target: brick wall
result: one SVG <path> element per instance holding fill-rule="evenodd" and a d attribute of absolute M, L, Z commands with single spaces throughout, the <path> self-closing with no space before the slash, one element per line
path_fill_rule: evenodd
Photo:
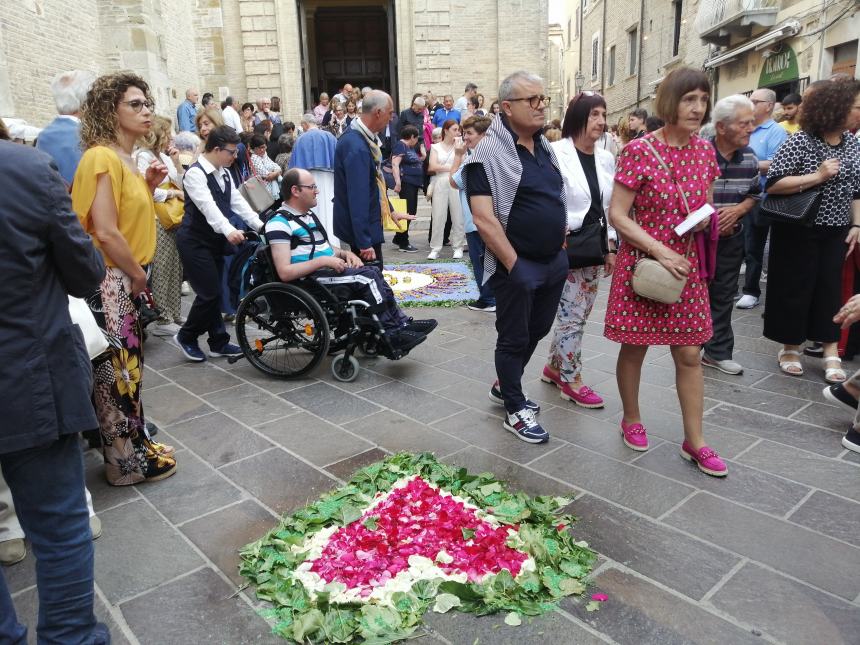
<path fill-rule="evenodd" d="M 81 0 L 71 3 L 60 0 L 46 0 L 38 4 L 26 1 L 4 2 L 0 20 L 0 44 L 3 48 L 8 87 L 0 86 L 0 94 L 4 95 L 3 115 L 27 119 L 32 125 L 45 126 L 56 114 L 49 87 L 51 79 L 59 72 L 75 68 L 105 71 L 107 62 L 103 55 L 98 29 L 93 27 L 98 18 L 98 0 Z M 68 43 L 74 43 L 73 50 Z"/>

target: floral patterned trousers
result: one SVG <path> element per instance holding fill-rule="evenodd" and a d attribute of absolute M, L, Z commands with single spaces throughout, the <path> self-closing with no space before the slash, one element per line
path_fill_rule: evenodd
<path fill-rule="evenodd" d="M 143 481 L 147 468 L 147 448 L 145 444 L 144 416 L 140 398 L 143 371 L 142 332 L 137 308 L 130 295 L 131 279 L 117 267 L 108 267 L 99 291 L 88 300 L 97 322 L 108 334 L 109 346 L 107 354 L 94 361 L 94 401 L 99 422 L 108 482 L 113 485 L 130 485 Z"/>
<path fill-rule="evenodd" d="M 595 266 L 569 270 L 562 292 L 557 314 L 553 338 L 550 346 L 549 365 L 559 371 L 560 380 L 568 383 L 575 381 L 580 375 L 582 366 L 581 353 L 584 327 L 596 300 L 602 266 Z"/>

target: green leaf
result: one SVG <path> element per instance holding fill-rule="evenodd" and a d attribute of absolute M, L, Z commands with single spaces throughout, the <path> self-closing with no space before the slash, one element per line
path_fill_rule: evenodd
<path fill-rule="evenodd" d="M 588 612 L 591 612 L 599 610 L 600 608 L 601 603 L 596 601 L 591 601 L 587 603 L 585 607 Z"/>
<path fill-rule="evenodd" d="M 563 578 L 560 584 L 561 592 L 565 595 L 582 594 L 586 587 L 578 580 L 571 578 Z"/>
<path fill-rule="evenodd" d="M 307 612 L 296 616 L 295 620 L 292 626 L 292 636 L 294 640 L 301 642 L 307 639 L 314 640 L 313 635 L 322 628 L 324 620 L 323 613 L 317 609 L 311 609 Z"/>
<path fill-rule="evenodd" d="M 480 600 L 484 597 L 476 591 L 471 585 L 461 583 L 449 580 L 441 583 L 438 588 L 438 592 L 452 594 L 464 601 L 473 601 Z"/>
<path fill-rule="evenodd" d="M 344 505 L 340 510 L 340 518 L 344 526 L 345 526 L 359 519 L 362 514 L 361 510 L 357 507 L 350 505 Z"/>
<path fill-rule="evenodd" d="M 522 572 L 516 579 L 517 584 L 527 591 L 533 593 L 537 593 L 540 589 L 541 585 L 541 581 L 537 573 L 531 571 L 526 572 Z"/>
<path fill-rule="evenodd" d="M 361 607 L 361 617 L 359 623 L 359 630 L 362 637 L 368 639 L 375 637 L 384 637 L 398 630 L 401 624 L 401 618 L 397 610 L 391 607 L 366 604 Z"/>
<path fill-rule="evenodd" d="M 333 607 L 327 611 L 324 618 L 323 627 L 327 642 L 342 643 L 348 643 L 352 641 L 354 632 L 357 630 L 358 626 L 352 611 Z"/>
<path fill-rule="evenodd" d="M 474 529 L 466 528 L 462 528 L 461 530 L 463 537 L 463 539 L 467 541 L 473 539 L 475 535 L 475 531 Z"/>
<path fill-rule="evenodd" d="M 565 594 L 561 587 L 561 582 L 567 578 L 559 574 L 550 567 L 544 567 L 541 573 L 541 580 L 543 584 L 554 598 L 560 598 Z"/>
<path fill-rule="evenodd" d="M 488 496 L 494 493 L 498 493 L 502 492 L 502 487 L 499 482 L 495 482 L 490 484 L 484 485 L 479 488 L 480 493 L 484 496 Z"/>
<path fill-rule="evenodd" d="M 439 579 L 424 580 L 420 580 L 414 583 L 411 590 L 420 600 L 430 600 L 436 595 L 439 584 Z"/>
<path fill-rule="evenodd" d="M 437 613 L 446 613 L 451 609 L 459 606 L 462 604 L 460 598 L 450 593 L 441 593 L 436 596 L 435 603 L 432 610 Z"/>
<path fill-rule="evenodd" d="M 370 531 L 376 531 L 378 528 L 378 517 L 374 516 L 369 516 L 362 524 Z"/>
<path fill-rule="evenodd" d="M 504 621 L 506 625 L 513 626 L 521 626 L 522 622 L 520 615 L 516 612 L 511 612 L 506 615 Z"/>
<path fill-rule="evenodd" d="M 575 578 L 580 578 L 586 575 L 588 571 L 588 569 L 577 562 L 569 560 L 562 560 L 560 565 L 561 570 L 568 575 Z"/>

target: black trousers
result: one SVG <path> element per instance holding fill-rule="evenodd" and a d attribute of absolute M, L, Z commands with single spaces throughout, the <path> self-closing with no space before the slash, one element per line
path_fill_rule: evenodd
<path fill-rule="evenodd" d="M 770 228 L 770 222 L 760 214 L 760 209 L 758 201 L 744 219 L 745 243 L 745 257 L 746 267 L 744 285 L 742 290 L 744 295 L 751 295 L 757 298 L 761 296 L 760 280 L 763 267 L 764 252 Z"/>
<path fill-rule="evenodd" d="M 406 200 L 407 213 L 414 216 L 417 212 L 418 200 L 418 194 L 421 187 L 417 185 L 402 183 L 399 197 Z M 409 220 L 406 223 L 406 231 L 402 232 L 397 232 L 393 237 L 392 242 L 399 247 L 405 247 L 409 245 Z"/>
<path fill-rule="evenodd" d="M 713 326 L 713 336 L 704 346 L 706 354 L 715 360 L 730 360 L 733 354 L 734 338 L 731 322 L 734 299 L 737 290 L 740 268 L 744 258 L 745 240 L 744 230 L 742 229 L 732 235 L 721 238 L 718 243 L 715 274 L 709 285 L 710 308 Z"/>
<path fill-rule="evenodd" d="M 230 340 L 221 313 L 222 291 L 222 278 L 224 270 L 224 258 L 223 251 L 194 238 L 193 234 L 180 229 L 176 237 L 176 241 L 185 276 L 195 293 L 195 299 L 185 323 L 177 333 L 181 342 L 194 343 L 203 333 L 208 333 L 208 343 L 212 350 L 219 350 Z"/>
<path fill-rule="evenodd" d="M 562 250 L 548 264 L 519 258 L 509 274 L 500 263 L 490 280 L 496 297 L 496 318 L 497 340 L 495 352 L 495 365 L 506 410 L 510 413 L 520 410 L 526 405 L 521 383 L 523 372 L 531 357 L 538 342 L 551 330 L 568 270 L 567 254 Z"/>
<path fill-rule="evenodd" d="M 768 288 L 764 316 L 764 336 L 779 343 L 798 345 L 808 340 L 826 343 L 839 341 L 841 328 L 831 320 L 841 306 L 841 272 L 847 247 L 845 241 L 848 227 L 806 227 L 787 224 L 772 224 L 771 229 L 771 243 L 768 270 Z"/>

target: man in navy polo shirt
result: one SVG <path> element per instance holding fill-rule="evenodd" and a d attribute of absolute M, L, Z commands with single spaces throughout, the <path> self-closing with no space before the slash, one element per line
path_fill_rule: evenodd
<path fill-rule="evenodd" d="M 562 178 L 555 155 L 542 134 L 549 98 L 545 96 L 542 78 L 521 70 L 507 77 L 498 89 L 502 111 L 465 163 L 466 189 L 475 225 L 486 245 L 483 282 L 490 281 L 496 296 L 497 307 L 495 364 L 498 380 L 490 390 L 489 399 L 507 409 L 503 427 L 528 443 L 544 443 L 550 437 L 535 419 L 540 407 L 523 393 L 521 382 L 523 372 L 538 343 L 551 329 L 568 269 L 564 245 L 567 220 Z"/>
<path fill-rule="evenodd" d="M 776 152 L 789 135 L 772 117 L 777 96 L 773 90 L 762 88 L 753 92 L 750 98 L 753 104 L 755 123 L 755 128 L 750 138 L 750 145 L 759 161 L 760 185 L 763 192 L 765 184 L 765 175 Z M 750 309 L 758 305 L 761 292 L 759 283 L 763 267 L 764 251 L 769 230 L 769 223 L 762 220 L 759 214 L 759 206 L 756 205 L 747 220 L 745 231 L 745 252 L 746 270 L 742 296 L 735 306 L 741 309 Z"/>

